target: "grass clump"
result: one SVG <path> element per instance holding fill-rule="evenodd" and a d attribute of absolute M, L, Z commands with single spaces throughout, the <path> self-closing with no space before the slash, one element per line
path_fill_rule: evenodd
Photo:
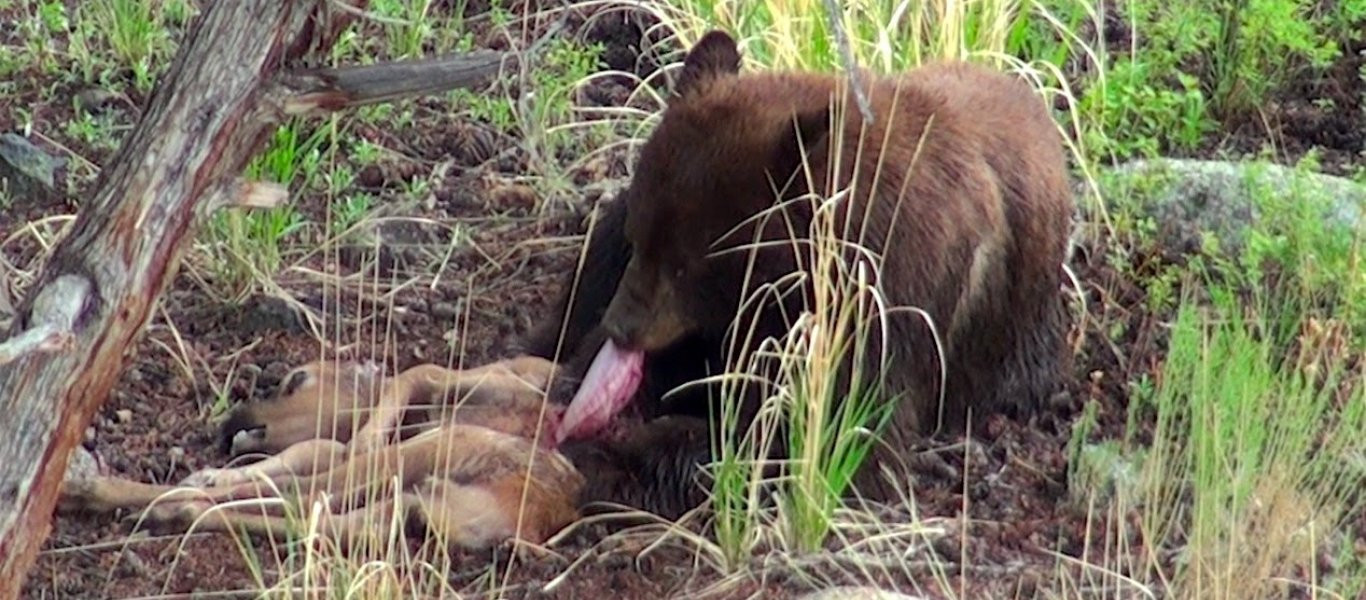
<path fill-rule="evenodd" d="M 1307 73 L 1322 73 L 1352 42 L 1345 42 L 1342 31 L 1363 25 L 1361 0 L 1348 0 L 1329 12 L 1310 0 L 1221 0 L 1207 3 L 1164 3 L 1131 1 L 1118 4 L 1124 24 L 1115 26 L 1128 47 L 1107 47 L 1105 85 L 1089 85 L 1080 100 L 1094 128 L 1088 132 L 1088 144 L 1098 157 L 1121 159 L 1195 150 L 1210 133 L 1256 119 L 1258 111 L 1278 90 Z"/>
<path fill-rule="evenodd" d="M 158 0 L 96 0 L 89 5 L 90 14 L 101 31 L 105 32 L 107 42 L 116 59 L 124 67 L 132 70 L 136 88 L 143 91 L 150 90 L 154 78 L 159 69 L 155 64 L 168 48 L 168 37 L 164 22 L 164 13 L 170 4 L 173 14 L 186 11 L 181 2 L 162 2 Z"/>
<path fill-rule="evenodd" d="M 1351 521 L 1365 509 L 1366 457 L 1366 382 L 1359 362 L 1364 351 L 1360 313 L 1363 300 L 1360 223 L 1353 227 L 1343 202 L 1316 185 L 1311 160 L 1287 175 L 1271 176 L 1256 165 L 1246 166 L 1242 189 L 1254 217 L 1242 226 L 1204 232 L 1200 253 L 1133 277 L 1146 282 L 1150 309 L 1172 317 L 1165 359 L 1155 377 L 1143 377 L 1133 384 L 1123 438 L 1070 447 L 1073 495 L 1100 507 L 1099 521 L 1113 523 L 1101 569 L 1087 576 L 1088 584 L 1133 587 L 1176 598 L 1274 598 L 1306 589 L 1331 597 L 1359 597 L 1366 581 L 1366 566 L 1356 557 L 1337 562 L 1330 574 L 1319 571 L 1325 557 L 1349 555 Z M 1157 243 L 1155 223 L 1133 218 L 1141 212 L 1132 196 L 1164 196 L 1168 182 L 1161 177 L 1135 180 L 1116 199 L 1116 223 L 1133 233 L 1135 246 Z M 1073 433 L 1088 427 L 1084 417 Z"/>
<path fill-rule="evenodd" d="M 288 250 L 287 239 L 305 225 L 305 220 L 289 203 L 277 207 L 255 210 L 228 209 L 211 216 L 201 245 L 207 252 L 209 268 L 215 279 L 213 288 L 239 301 L 263 284 L 270 282 L 283 263 Z M 278 127 L 265 152 L 248 163 L 245 176 L 250 180 L 264 180 L 293 186 L 297 189 L 308 190 L 318 181 L 322 166 L 323 144 L 327 139 L 328 128 L 318 128 L 305 136 L 303 120 L 296 119 Z"/>
<path fill-rule="evenodd" d="M 1243 318 L 1244 309 L 1226 295 L 1209 311 L 1184 303 L 1177 316 L 1160 385 L 1150 402 L 1136 402 L 1132 410 L 1150 410 L 1156 419 L 1151 444 L 1126 449 L 1147 454 L 1134 499 L 1140 504 L 1140 534 L 1147 542 L 1146 551 L 1133 556 L 1133 569 L 1150 574 L 1149 580 L 1167 582 L 1178 598 L 1251 598 L 1286 592 L 1298 568 L 1311 572 L 1310 586 L 1338 587 L 1311 577 L 1320 551 L 1347 542 L 1339 533 L 1343 518 L 1362 508 L 1360 490 L 1366 472 L 1359 460 L 1365 447 L 1359 433 L 1366 429 L 1366 396 L 1358 376 L 1344 367 L 1340 326 L 1305 320 L 1298 355 L 1282 359 L 1282 340 Z M 1168 562 L 1160 555 L 1163 548 L 1179 548 L 1176 560 Z M 1344 598 L 1359 594 L 1338 588 Z"/>

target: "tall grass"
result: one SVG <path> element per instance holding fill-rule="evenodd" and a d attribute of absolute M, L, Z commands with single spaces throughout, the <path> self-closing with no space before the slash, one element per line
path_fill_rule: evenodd
<path fill-rule="evenodd" d="M 800 265 L 798 271 L 775 282 L 753 286 L 729 338 L 729 363 L 744 376 L 725 378 L 722 387 L 722 436 L 715 454 L 720 457 L 713 496 L 718 542 L 732 567 L 737 566 L 768 536 L 785 548 L 807 553 L 818 549 L 832 530 L 832 518 L 899 399 L 882 395 L 880 345 L 887 306 L 874 274 L 880 270 L 880 257 L 845 237 L 857 213 L 851 198 L 859 195 L 857 168 L 851 182 L 816 181 L 809 164 L 798 174 L 813 193 L 780 204 L 753 220 L 786 219 L 785 212 L 794 203 L 808 203 L 812 218 L 805 231 L 792 230 L 790 241 L 755 241 L 747 246 L 752 264 L 758 251 L 768 244 L 789 244 Z M 755 324 L 764 310 L 779 310 L 776 304 L 795 294 L 807 299 L 802 311 L 793 317 L 786 334 L 776 339 L 755 339 Z M 748 430 L 740 414 L 741 398 L 754 394 L 756 386 L 765 398 Z M 832 114 L 831 139 L 844 140 L 843 111 L 850 108 L 837 101 Z M 834 145 L 831 170 L 839 173 L 838 162 L 858 158 L 843 156 L 843 144 Z M 788 458 L 779 466 L 767 460 L 776 444 L 784 448 Z M 776 484 L 779 491 L 777 507 L 770 506 L 761 490 Z M 756 385 L 753 378 L 772 376 Z M 876 188 L 879 172 L 868 186 Z M 777 531 L 763 532 L 761 528 L 775 526 Z"/>
<path fill-rule="evenodd" d="M 153 64 L 167 37 L 163 24 L 163 3 L 156 0 L 98 0 L 90 3 L 89 9 L 105 34 L 112 51 L 122 65 L 133 72 L 136 86 L 141 90 L 150 90 L 155 71 Z M 184 10 L 177 2 L 175 10 Z"/>
<path fill-rule="evenodd" d="M 1366 592 L 1366 564 L 1354 553 L 1355 542 L 1344 534 L 1366 506 L 1361 490 L 1366 482 L 1366 386 L 1360 361 L 1364 351 L 1359 316 L 1365 297 L 1360 268 L 1360 231 L 1343 230 L 1336 200 L 1308 184 L 1313 180 L 1298 173 L 1286 181 L 1272 181 L 1250 166 L 1247 184 L 1258 218 L 1229 253 L 1209 234 L 1202 253 L 1174 271 L 1178 282 L 1153 281 L 1149 286 L 1177 296 L 1165 361 L 1156 382 L 1137 385 L 1129 403 L 1129 425 L 1114 454 L 1108 483 L 1114 495 L 1098 502 L 1102 519 L 1114 524 L 1100 562 L 1111 568 L 1092 585 L 1133 586 L 1142 581 L 1154 594 L 1179 598 L 1266 598 L 1306 592 L 1312 596 L 1355 598 Z M 1333 556 L 1331 573 L 1319 570 Z"/>
<path fill-rule="evenodd" d="M 1287 593 L 1293 580 L 1308 576 L 1307 584 L 1350 597 L 1360 595 L 1315 576 L 1319 553 L 1347 542 L 1341 535 L 1344 518 L 1362 509 L 1361 485 L 1366 482 L 1366 465 L 1359 463 L 1366 448 L 1366 392 L 1358 374 L 1347 369 L 1339 327 L 1321 328 L 1318 321 L 1303 321 L 1297 356 L 1283 357 L 1285 346 L 1242 315 L 1248 311 L 1229 295 L 1222 295 L 1211 310 L 1184 303 L 1176 319 L 1161 382 L 1149 407 L 1157 417 L 1150 445 L 1128 447 L 1129 452 L 1148 452 L 1137 488 L 1141 519 L 1138 531 L 1147 544 L 1132 556 L 1134 570 L 1166 584 L 1179 598 L 1260 598 Z M 1164 555 L 1170 548 L 1179 551 L 1174 561 Z M 1262 307 L 1273 314 L 1277 307 Z"/>
<path fill-rule="evenodd" d="M 949 58 L 963 59 L 983 53 L 1004 53 L 1017 25 L 1027 18 L 1027 3 L 1016 0 L 984 0 L 913 2 L 902 0 L 853 0 L 837 2 L 852 50 L 859 64 L 876 72 L 892 72 L 916 66 L 928 60 Z M 766 67 L 835 70 L 843 66 L 824 0 L 690 0 L 686 1 L 652 3 L 660 17 L 685 45 L 696 41 L 707 29 L 722 28 L 744 41 L 742 49 L 750 63 Z"/>

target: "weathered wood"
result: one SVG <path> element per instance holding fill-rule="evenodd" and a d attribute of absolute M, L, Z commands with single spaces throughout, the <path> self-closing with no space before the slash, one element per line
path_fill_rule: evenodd
<path fill-rule="evenodd" d="M 483 82 L 500 72 L 510 57 L 503 53 L 491 51 L 478 51 L 456 55 L 299 72 L 283 79 L 283 83 L 296 92 L 285 108 L 285 112 L 292 114 L 317 110 L 332 110 L 390 101 L 394 99 L 467 87 Z"/>
<path fill-rule="evenodd" d="M 337 10 L 336 0 L 241 0 L 210 3 L 187 37 L 138 124 L 96 184 L 96 189 L 19 307 L 7 339 L 35 330 L 40 336 L 65 335 L 66 347 L 26 353 L 0 366 L 0 552 L 0 598 L 15 598 L 49 529 L 51 515 L 70 452 L 123 370 L 125 353 L 145 325 L 160 291 L 171 281 L 198 215 L 214 205 L 232 202 L 242 188 L 237 179 L 247 161 L 262 147 L 283 115 L 279 77 L 283 68 L 309 60 L 318 63 L 353 13 Z"/>

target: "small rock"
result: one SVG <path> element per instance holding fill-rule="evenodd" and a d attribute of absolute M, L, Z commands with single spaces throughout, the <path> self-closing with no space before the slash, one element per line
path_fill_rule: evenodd
<path fill-rule="evenodd" d="M 185 456 L 185 451 L 183 447 L 177 446 L 172 446 L 168 451 L 168 456 L 173 460 L 178 461 L 182 460 Z"/>
<path fill-rule="evenodd" d="M 67 162 L 65 158 L 50 155 L 23 137 L 12 133 L 0 134 L 0 188 L 5 188 L 11 198 L 27 198 L 31 197 L 44 198 L 54 195 L 57 190 L 57 177 Z"/>
<path fill-rule="evenodd" d="M 371 164 L 363 167 L 357 175 L 357 181 L 362 187 L 371 188 L 378 188 L 383 186 L 385 182 L 384 174 L 378 165 Z"/>
<path fill-rule="evenodd" d="M 241 318 L 241 326 L 247 333 L 257 333 L 267 331 L 282 331 L 292 333 L 302 331 L 303 327 L 302 319 L 294 307 L 278 297 L 266 295 L 256 295 L 249 300 Z"/>
<path fill-rule="evenodd" d="M 242 377 L 236 377 L 231 384 L 231 394 L 237 397 L 244 397 L 249 396 L 255 383 L 253 379 Z"/>
<path fill-rule="evenodd" d="M 108 89 L 100 88 L 87 88 L 77 93 L 74 97 L 74 104 L 78 110 L 90 113 L 103 112 L 121 99 L 121 95 Z"/>
<path fill-rule="evenodd" d="M 798 600 L 923 600 L 921 596 L 912 596 L 892 591 L 884 590 L 869 586 L 842 586 L 814 592 L 801 596 Z"/>
<path fill-rule="evenodd" d="M 500 185 L 489 190 L 488 194 L 492 204 L 499 207 L 527 212 L 535 208 L 539 201 L 539 196 L 535 190 L 528 186 L 520 184 L 509 184 L 507 185 Z"/>
<path fill-rule="evenodd" d="M 173 377 L 165 382 L 164 392 L 168 395 L 175 397 L 184 397 L 189 393 L 190 389 L 189 382 L 179 377 Z"/>
<path fill-rule="evenodd" d="M 124 424 L 131 422 L 133 415 L 133 411 L 126 409 L 116 410 L 115 415 L 118 422 Z"/>
<path fill-rule="evenodd" d="M 455 319 L 459 314 L 459 308 L 455 303 L 443 301 L 432 302 L 430 312 L 433 317 L 444 319 Z"/>
<path fill-rule="evenodd" d="M 154 576 L 154 572 L 144 560 L 134 552 L 124 552 L 121 556 L 120 567 L 120 576 L 134 578 L 150 578 Z"/>
<path fill-rule="evenodd" d="M 80 445 L 72 450 L 68 460 L 67 468 L 64 474 L 64 481 L 71 482 L 92 480 L 100 474 L 99 461 L 93 454 Z"/>

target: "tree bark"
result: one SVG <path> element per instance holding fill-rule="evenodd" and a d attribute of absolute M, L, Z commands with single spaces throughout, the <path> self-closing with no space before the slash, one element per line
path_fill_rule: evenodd
<path fill-rule="evenodd" d="M 162 290 L 171 282 L 198 217 L 218 206 L 253 194 L 256 186 L 237 180 L 247 161 L 263 147 L 276 126 L 287 114 L 339 108 L 434 89 L 429 80 L 405 90 L 403 81 L 372 70 L 283 70 L 290 66 L 320 63 L 355 11 L 339 10 L 336 0 L 235 0 L 210 3 L 187 37 L 138 124 L 101 175 L 90 198 L 28 292 L 7 334 L 12 351 L 0 365 L 0 566 L 0 598 L 16 597 L 48 529 L 70 453 L 123 371 L 125 353 L 143 329 Z M 464 62 L 417 61 L 404 67 L 445 70 L 445 88 L 469 85 L 495 71 L 501 57 L 487 52 Z"/>

